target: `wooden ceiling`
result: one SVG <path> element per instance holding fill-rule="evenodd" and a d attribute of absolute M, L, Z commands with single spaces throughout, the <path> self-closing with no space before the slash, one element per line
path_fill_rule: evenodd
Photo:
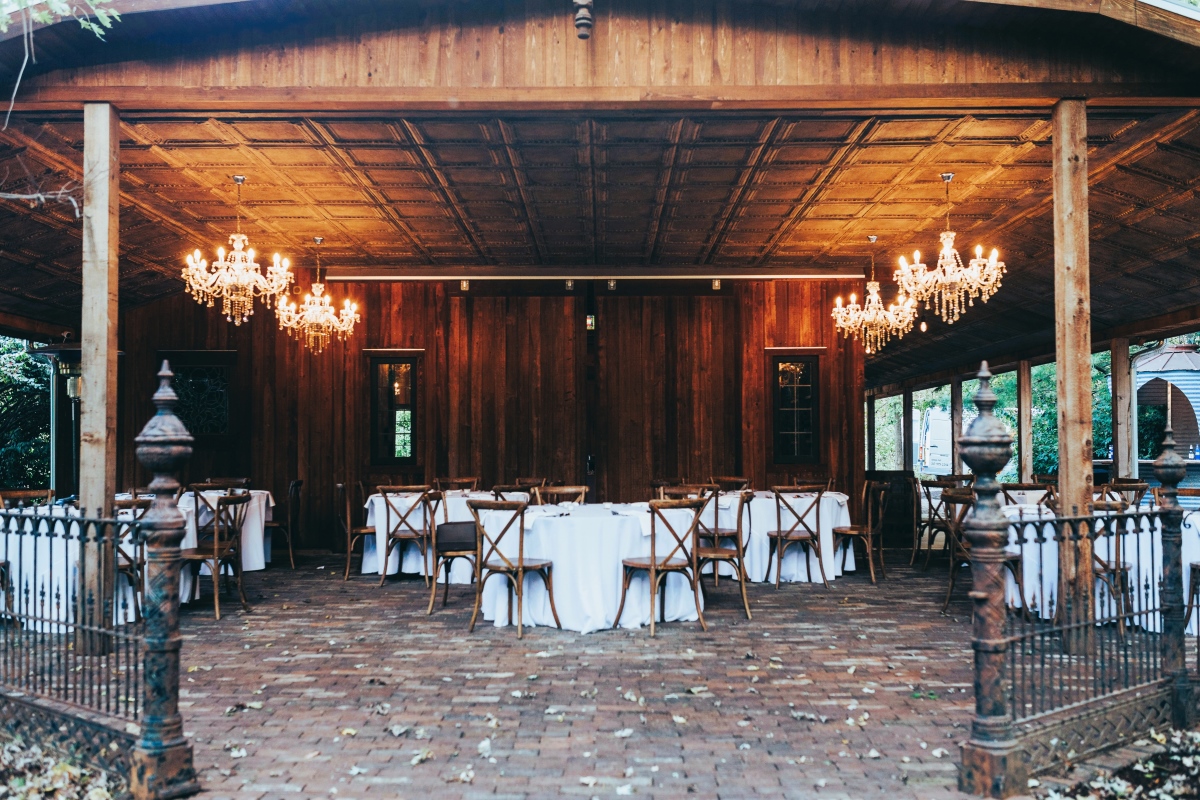
<path fill-rule="evenodd" d="M 177 275 L 185 253 L 198 246 L 208 255 L 232 232 L 238 212 L 231 175 L 246 174 L 241 223 L 260 253 L 283 252 L 299 267 L 313 266 L 312 236 L 324 236 L 324 263 L 341 276 L 410 274 L 471 267 L 515 271 L 663 268 L 732 274 L 765 270 L 866 271 L 869 233 L 878 236 L 879 271 L 888 296 L 894 258 L 915 248 L 934 254 L 945 211 L 940 172 L 952 171 L 953 224 L 964 254 L 977 243 L 1000 248 L 1010 272 L 999 295 L 952 327 L 932 320 L 928 334 L 915 333 L 869 360 L 868 380 L 877 384 L 1034 345 L 1052 335 L 1052 242 L 1048 120 L 1042 115 L 792 116 L 707 113 L 514 116 L 459 115 L 340 117 L 127 118 L 122 122 L 121 303 L 134 306 L 182 290 Z M 1089 120 L 1094 328 L 1102 329 L 1200 302 L 1200 111 L 1093 112 Z M 69 203 L 37 207 L 6 201 L 0 214 L 0 310 L 67 323 L 79 313 L 79 224 Z M 82 131 L 77 121 L 19 119 L 0 135 L 3 191 L 51 190 L 78 182 Z"/>

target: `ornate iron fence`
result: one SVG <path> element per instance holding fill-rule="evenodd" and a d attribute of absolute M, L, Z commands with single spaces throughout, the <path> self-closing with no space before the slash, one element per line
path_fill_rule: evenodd
<path fill-rule="evenodd" d="M 184 737 L 178 707 L 180 650 L 178 623 L 180 554 L 185 522 L 173 499 L 179 485 L 174 476 L 191 453 L 193 439 L 173 412 L 177 398 L 171 387 L 172 372 L 164 361 L 154 402 L 158 410 L 135 440 L 138 459 L 155 476 L 148 486 L 155 499 L 141 520 L 83 518 L 62 507 L 20 508 L 0 513 L 0 728 L 35 738 L 43 746 L 55 747 L 124 777 L 134 798 L 175 798 L 198 792 L 190 742 Z"/>
<path fill-rule="evenodd" d="M 135 721 L 141 718 L 145 628 L 140 611 L 145 548 L 144 532 L 136 521 L 79 518 L 73 509 L 61 506 L 38 506 L 0 511 L 0 686 L 23 694 L 41 697 L 123 720 Z"/>
<path fill-rule="evenodd" d="M 1130 509 L 1060 517 L 1021 507 L 1000 508 L 996 475 L 1012 457 L 1011 436 L 991 411 L 996 403 L 985 361 L 979 375 L 981 386 L 974 399 L 980 413 L 959 441 L 963 459 L 975 473 L 973 512 L 964 520 L 962 553 L 971 560 L 974 635 L 976 713 L 969 741 L 963 745 L 960 789 L 993 798 L 1026 793 L 1028 777 L 1140 736 L 1152 727 L 1186 727 L 1195 713 L 1186 661 L 1181 552 L 1181 512 L 1175 490 L 1185 471 L 1169 430 L 1155 472 L 1163 487 L 1160 506 L 1153 510 Z"/>

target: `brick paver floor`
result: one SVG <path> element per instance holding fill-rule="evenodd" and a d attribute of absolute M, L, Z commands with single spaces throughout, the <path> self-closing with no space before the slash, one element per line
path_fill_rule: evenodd
<path fill-rule="evenodd" d="M 466 587 L 453 587 L 449 607 L 426 617 L 427 591 L 420 580 L 390 581 L 383 589 L 361 576 L 343 584 L 336 560 L 308 558 L 294 571 L 278 567 L 245 576 L 253 611 L 244 615 L 231 601 L 221 622 L 214 621 L 210 603 L 183 611 L 182 711 L 208 797 L 524 798 L 638 796 L 655 797 L 956 798 L 958 743 L 966 737 L 972 710 L 968 601 L 963 587 L 946 617 L 939 613 L 945 582 L 944 567 L 923 572 L 896 565 L 878 587 L 853 574 L 824 587 L 806 584 L 751 587 L 754 621 L 745 621 L 733 581 L 710 593 L 706 634 L 696 624 L 664 623 L 653 641 L 646 630 L 588 634 L 537 628 L 518 641 L 515 629 L 484 624 L 467 633 L 471 597 Z"/>

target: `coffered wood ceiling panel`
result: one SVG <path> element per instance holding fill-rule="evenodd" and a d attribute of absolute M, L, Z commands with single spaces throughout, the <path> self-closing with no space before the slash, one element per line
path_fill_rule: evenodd
<path fill-rule="evenodd" d="M 199 246 L 208 258 L 234 228 L 238 215 L 258 252 L 287 254 L 300 269 L 314 265 L 312 236 L 324 236 L 323 261 L 339 276 L 424 274 L 457 269 L 595 274 L 596 269 L 670 268 L 702 274 L 774 270 L 863 272 L 869 263 L 868 234 L 878 235 L 878 268 L 887 288 L 896 256 L 918 248 L 934 259 L 945 212 L 940 172 L 952 171 L 953 226 L 964 254 L 977 243 L 1000 248 L 1010 272 L 999 294 L 951 328 L 935 321 L 869 360 L 868 380 L 880 383 L 1033 345 L 1052 336 L 1052 247 L 1049 123 L 1043 114 L 937 115 L 613 114 L 605 115 L 228 116 L 185 119 L 127 116 L 122 123 L 121 303 L 131 306 L 183 290 L 177 278 L 184 254 Z M 1200 113 L 1193 110 L 1094 111 L 1089 120 L 1094 315 L 1097 330 L 1200 303 Z M 78 315 L 80 224 L 69 204 L 0 204 L 0 310 L 65 323 Z M 19 118 L 0 136 L 0 177 L 5 192 L 74 187 L 79 180 L 82 129 L 76 120 Z M 230 177 L 247 175 L 240 208 Z"/>

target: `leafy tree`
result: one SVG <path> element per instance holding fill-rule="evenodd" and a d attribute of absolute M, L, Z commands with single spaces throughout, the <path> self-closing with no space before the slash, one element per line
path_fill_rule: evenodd
<path fill-rule="evenodd" d="M 7 488 L 44 487 L 49 485 L 50 427 L 50 381 L 52 376 L 50 363 L 26 353 L 24 341 L 0 336 L 0 486 Z"/>

